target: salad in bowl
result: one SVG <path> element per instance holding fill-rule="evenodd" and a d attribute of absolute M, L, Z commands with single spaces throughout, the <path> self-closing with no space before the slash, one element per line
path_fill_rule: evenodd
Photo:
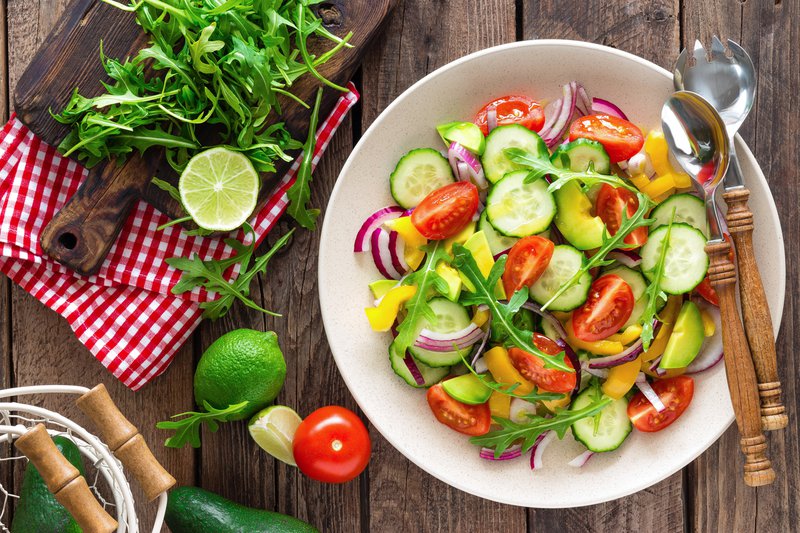
<path fill-rule="evenodd" d="M 488 102 L 477 114 L 435 126 L 444 144 L 415 148 L 401 157 L 386 184 L 395 203 L 376 210 L 355 235 L 354 252 L 372 254 L 376 280 L 368 286 L 374 300 L 364 317 L 376 335 L 386 335 L 388 360 L 385 370 L 426 395 L 430 419 L 445 425 L 477 446 L 482 459 L 511 460 L 530 453 L 530 468 L 540 468 L 543 451 L 550 442 L 571 435 L 585 450 L 569 464 L 580 467 L 594 455 L 622 447 L 632 431 L 651 433 L 668 429 L 691 406 L 695 384 L 693 375 L 711 368 L 722 359 L 716 296 L 708 281 L 707 224 L 704 203 L 692 193 L 692 181 L 671 162 L 663 134 L 659 130 L 643 131 L 613 103 L 591 96 L 582 85 L 574 81 L 563 85 L 561 97 L 544 106 L 529 95 L 512 94 Z"/>

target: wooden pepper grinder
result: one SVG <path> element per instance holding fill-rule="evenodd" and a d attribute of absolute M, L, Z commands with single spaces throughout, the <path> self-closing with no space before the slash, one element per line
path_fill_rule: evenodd
<path fill-rule="evenodd" d="M 766 456 L 766 440 L 762 430 L 756 376 L 747 341 L 740 321 L 735 299 L 734 288 L 736 277 L 735 266 L 729 261 L 730 242 L 724 241 L 706 245 L 706 250 L 710 259 L 709 274 L 710 282 L 718 294 L 720 307 L 724 356 L 726 373 L 736 420 L 740 435 L 740 446 L 745 456 L 744 473 L 744 481 L 749 486 L 759 486 L 771 484 L 775 479 L 775 474 L 770 461 Z"/>
<path fill-rule="evenodd" d="M 110 533 L 117 530 L 118 522 L 108 514 L 92 493 L 85 479 L 73 465 L 60 453 L 43 424 L 38 424 L 16 440 L 15 445 L 31 462 L 40 474 L 49 490 L 60 504 L 64 506 L 85 533 Z"/>
<path fill-rule="evenodd" d="M 740 280 L 739 290 L 743 320 L 757 378 L 762 428 L 766 431 L 785 428 L 788 424 L 788 417 L 781 399 L 781 388 L 777 368 L 777 359 L 772 320 L 765 293 L 754 255 L 752 237 L 754 227 L 752 214 L 748 206 L 749 190 L 744 187 L 726 191 L 723 196 L 728 206 L 727 219 L 728 227 L 735 245 Z"/>

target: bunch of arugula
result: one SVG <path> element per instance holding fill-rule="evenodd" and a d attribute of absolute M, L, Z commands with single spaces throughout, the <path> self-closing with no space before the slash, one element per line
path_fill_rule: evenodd
<path fill-rule="evenodd" d="M 309 74 L 335 89 L 346 90 L 321 77 L 317 69 L 348 43 L 350 35 L 342 39 L 329 32 L 310 8 L 322 0 L 199 0 L 191 2 L 180 0 L 139 0 L 130 5 L 104 0 L 111 5 L 135 13 L 137 21 L 150 38 L 149 45 L 132 58 L 122 61 L 100 54 L 105 70 L 112 81 L 104 84 L 107 93 L 90 99 L 75 91 L 64 109 L 53 117 L 73 127 L 58 148 L 65 155 L 75 155 L 89 168 L 110 157 L 121 163 L 135 150 L 142 153 L 154 146 L 162 147 L 170 165 L 180 173 L 193 155 L 206 148 L 221 145 L 246 154 L 258 172 L 273 172 L 278 159 L 291 160 L 286 150 L 301 148 L 302 144 L 291 136 L 282 123 L 271 120 L 281 112 L 277 96 L 283 95 L 304 106 L 310 107 L 290 92 L 293 84 L 302 75 Z M 314 214 L 306 211 L 308 177 L 298 185 L 293 197 L 297 204 L 289 211 L 305 227 L 313 227 Z M 307 42 L 312 35 L 334 42 L 331 49 L 316 58 L 309 53 Z"/>
<path fill-rule="evenodd" d="M 535 346 L 532 332 L 518 328 L 513 322 L 514 315 L 528 299 L 528 291 L 527 286 L 513 294 L 507 304 L 497 300 L 494 295 L 494 289 L 504 272 L 507 256 L 503 256 L 494 264 L 487 278 L 483 276 L 471 252 L 462 245 L 454 244 L 453 249 L 454 255 L 453 266 L 459 270 L 471 283 L 476 290 L 469 292 L 463 291 L 459 302 L 465 305 L 479 305 L 484 304 L 488 307 L 492 317 L 492 327 L 500 330 L 505 333 L 506 338 L 505 342 L 541 358 L 547 368 L 553 368 L 568 372 L 574 372 L 574 369 L 565 362 L 565 355 L 563 351 L 555 355 L 546 354 Z"/>
<path fill-rule="evenodd" d="M 158 429 L 171 430 L 175 431 L 174 435 L 166 439 L 165 446 L 173 448 L 183 448 L 187 443 L 196 448 L 201 447 L 200 434 L 200 428 L 205 424 L 211 432 L 217 432 L 220 423 L 228 422 L 232 417 L 244 411 L 249 402 L 246 401 L 238 404 L 233 404 L 223 409 L 216 409 L 207 402 L 204 402 L 205 412 L 189 411 L 172 416 L 173 420 L 159 422 L 155 425 Z"/>
<path fill-rule="evenodd" d="M 645 218 L 653 203 L 648 197 L 618 177 L 597 173 L 591 167 L 583 172 L 570 171 L 568 157 L 564 154 L 563 167 L 558 167 L 546 157 L 538 156 L 520 148 L 508 148 L 503 151 L 512 161 L 530 170 L 525 182 L 531 182 L 549 175 L 555 178 L 548 188 L 551 192 L 559 189 L 567 183 L 577 180 L 587 187 L 599 184 L 607 184 L 617 187 L 622 187 L 634 192 L 638 200 L 638 209 L 630 216 L 623 210 L 620 228 L 612 237 L 604 227 L 601 246 L 575 274 L 557 290 L 555 294 L 541 307 L 545 310 L 558 298 L 577 283 L 584 274 L 595 268 L 609 265 L 614 261 L 606 259 L 607 254 L 616 249 L 631 248 L 623 241 L 627 236 L 639 227 L 652 225 L 653 220 Z"/>

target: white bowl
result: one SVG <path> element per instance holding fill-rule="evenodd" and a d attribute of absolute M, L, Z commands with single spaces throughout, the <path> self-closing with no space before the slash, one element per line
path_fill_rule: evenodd
<path fill-rule="evenodd" d="M 666 430 L 651 435 L 634 432 L 617 451 L 595 455 L 583 469 L 566 465 L 581 449 L 568 434 L 563 441 L 553 442 L 544 455 L 544 468 L 531 472 L 527 458 L 496 463 L 478 458 L 478 450 L 466 438 L 434 420 L 423 391 L 409 387 L 390 369 L 387 351 L 390 335 L 371 332 L 363 310 L 374 303 L 366 284 L 380 278 L 369 254 L 353 254 L 353 241 L 362 222 L 376 209 L 392 203 L 387 179 L 399 158 L 411 148 L 441 146 L 434 126 L 451 120 L 469 120 L 487 100 L 510 93 L 521 93 L 540 99 L 558 97 L 562 84 L 574 79 L 584 84 L 590 94 L 615 102 L 644 130 L 660 127 L 660 108 L 673 89 L 669 72 L 637 56 L 598 45 L 572 41 L 542 40 L 503 45 L 466 56 L 435 71 L 405 91 L 371 125 L 345 164 L 329 201 L 322 230 L 319 265 L 319 285 L 323 320 L 335 361 L 351 393 L 376 429 L 413 463 L 452 486 L 487 499 L 518 506 L 556 508 L 595 504 L 624 496 L 654 484 L 681 469 L 709 447 L 734 420 L 722 364 L 697 377 L 694 400 L 682 418 Z M 749 149 L 739 140 L 736 148 L 751 195 L 750 207 L 756 216 L 755 249 L 776 329 L 780 323 L 785 289 L 784 245 L 777 212 L 764 177 Z"/>

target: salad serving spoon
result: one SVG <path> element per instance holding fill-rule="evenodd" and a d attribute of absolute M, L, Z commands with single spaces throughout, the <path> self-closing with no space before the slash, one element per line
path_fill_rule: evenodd
<path fill-rule="evenodd" d="M 723 183 L 726 192 L 722 195 L 728 205 L 727 224 L 735 246 L 740 278 L 739 287 L 743 320 L 755 367 L 761 406 L 761 422 L 764 430 L 782 429 L 789 424 L 781 398 L 781 386 L 778 375 L 776 351 L 771 317 L 763 285 L 755 259 L 752 240 L 754 226 L 752 213 L 748 207 L 749 190 L 745 186 L 740 166 L 735 153 L 734 136 L 752 108 L 756 86 L 755 68 L 747 52 L 734 41 L 728 40 L 729 57 L 722 42 L 714 35 L 710 53 L 696 40 L 693 50 L 684 49 L 677 60 L 674 73 L 675 90 L 689 90 L 702 96 L 716 109 L 724 122 L 729 142 L 730 163 Z"/>
<path fill-rule="evenodd" d="M 729 162 L 730 145 L 723 121 L 712 105 L 697 94 L 686 91 L 678 91 L 671 96 L 663 106 L 661 116 L 663 130 L 671 151 L 681 166 L 691 177 L 696 191 L 705 202 L 709 224 L 710 236 L 706 249 L 710 260 L 709 277 L 712 285 L 718 294 L 726 374 L 732 403 L 740 436 L 740 446 L 745 457 L 744 470 L 744 482 L 751 487 L 771 484 L 776 477 L 766 453 L 766 441 L 761 425 L 756 376 L 753 361 L 736 305 L 735 292 L 736 274 L 735 267 L 728 256 L 732 245 L 723 238 L 720 226 L 721 219 L 715 198 L 716 190 L 726 172 Z"/>

